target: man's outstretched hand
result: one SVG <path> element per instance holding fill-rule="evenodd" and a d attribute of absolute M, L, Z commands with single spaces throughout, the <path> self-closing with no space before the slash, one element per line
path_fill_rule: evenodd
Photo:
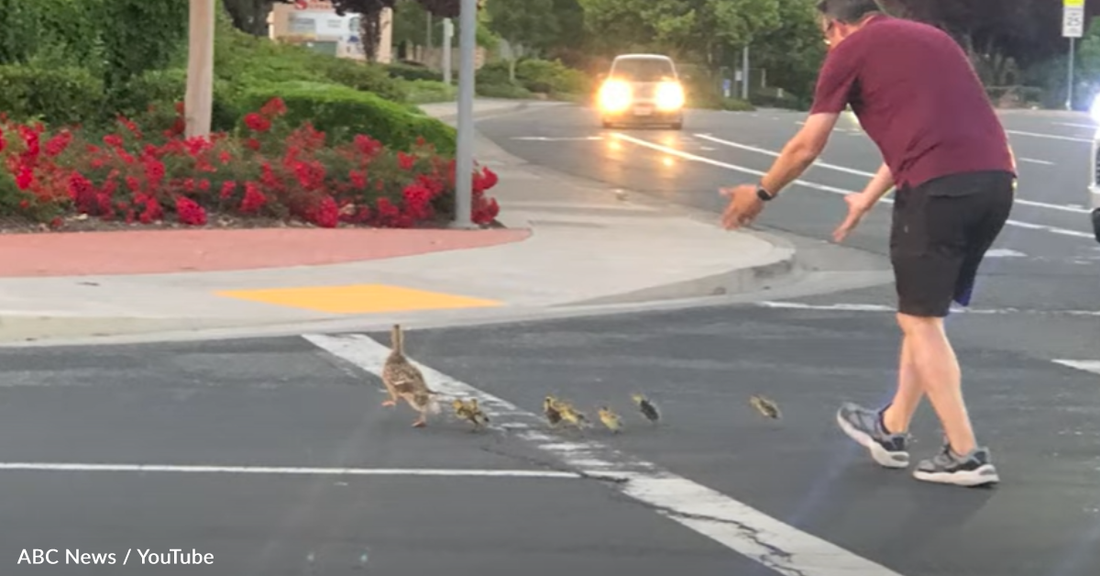
<path fill-rule="evenodd" d="M 838 243 L 842 242 L 848 235 L 853 230 L 857 227 L 863 217 L 873 206 L 873 202 L 863 193 L 853 193 L 845 196 L 844 198 L 848 206 L 848 214 L 844 221 L 837 227 L 833 233 L 833 239 Z"/>
<path fill-rule="evenodd" d="M 752 223 L 763 209 L 764 203 L 757 195 L 757 187 L 753 185 L 743 185 L 732 188 L 724 188 L 719 190 L 720 194 L 730 199 L 729 203 L 722 216 L 722 224 L 725 229 L 730 230 Z"/>

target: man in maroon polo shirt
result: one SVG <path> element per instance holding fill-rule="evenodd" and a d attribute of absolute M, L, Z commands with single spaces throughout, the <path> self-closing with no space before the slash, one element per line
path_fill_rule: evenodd
<path fill-rule="evenodd" d="M 960 368 L 943 326 L 952 301 L 968 306 L 979 264 L 1009 217 L 1014 198 L 1016 170 L 1007 137 L 968 58 L 952 38 L 935 27 L 885 15 L 874 0 L 821 0 L 817 6 L 829 51 L 819 75 L 813 107 L 803 128 L 786 146 L 761 183 L 721 191 L 731 199 L 722 224 L 729 229 L 751 222 L 771 199 L 809 167 L 822 152 L 840 113 L 850 104 L 867 134 L 881 150 L 885 162 L 861 193 L 847 195 L 848 215 L 833 235 L 839 243 L 884 194 L 896 186 L 890 254 L 898 297 L 897 321 L 903 333 L 898 385 L 893 401 L 876 410 L 845 402 L 836 415 L 840 427 L 882 466 L 901 469 L 909 466 L 908 426 L 923 397 L 927 395 L 942 424 L 947 439 L 941 453 L 919 463 L 913 475 L 920 480 L 966 486 L 986 485 L 1000 481 L 987 449 L 977 445 L 962 396 Z"/>

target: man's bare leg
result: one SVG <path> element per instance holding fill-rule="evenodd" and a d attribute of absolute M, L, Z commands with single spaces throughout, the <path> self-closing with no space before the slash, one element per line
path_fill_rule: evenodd
<path fill-rule="evenodd" d="M 907 347 L 916 370 L 916 380 L 938 415 L 952 450 L 959 456 L 967 455 L 976 448 L 976 442 L 961 390 L 961 373 L 957 358 L 945 332 L 942 318 L 911 316 L 899 313 L 898 320 L 904 333 Z M 890 416 L 901 421 L 886 424 L 890 432 L 898 432 L 890 424 L 909 426 L 908 422 L 916 408 L 916 403 L 911 401 L 912 391 L 899 388 L 898 395 L 903 397 L 899 408 Z"/>
<path fill-rule="evenodd" d="M 911 421 L 923 398 L 924 392 L 912 351 L 911 340 L 903 333 L 899 356 L 898 387 L 894 398 L 888 407 L 883 411 L 882 420 L 887 432 L 901 434 L 908 432 Z"/>

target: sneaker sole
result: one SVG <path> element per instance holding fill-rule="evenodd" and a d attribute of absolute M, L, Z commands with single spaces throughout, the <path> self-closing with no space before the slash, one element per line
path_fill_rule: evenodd
<path fill-rule="evenodd" d="M 838 411 L 837 418 L 838 424 L 845 433 L 852 439 L 861 445 L 867 448 L 872 458 L 880 465 L 887 468 L 896 469 L 906 468 L 910 465 L 908 452 L 891 452 L 887 450 L 867 434 L 851 426 Z M 898 457 L 904 458 L 899 462 Z"/>
<path fill-rule="evenodd" d="M 947 472 L 925 472 L 918 470 L 914 472 L 914 477 L 921 481 L 965 487 L 977 487 L 999 483 L 1000 479 L 995 467 L 991 464 L 986 464 L 973 471 Z"/>

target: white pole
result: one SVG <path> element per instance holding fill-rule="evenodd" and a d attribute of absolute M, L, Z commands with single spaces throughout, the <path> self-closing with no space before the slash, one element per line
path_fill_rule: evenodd
<path fill-rule="evenodd" d="M 443 21 L 442 65 L 443 69 L 443 81 L 448 85 L 452 85 L 452 58 L 453 34 L 454 32 L 452 19 L 448 18 Z"/>
<path fill-rule="evenodd" d="M 1066 110 L 1072 110 L 1074 87 L 1074 76 L 1075 54 L 1075 38 L 1070 36 L 1070 45 L 1068 63 L 1068 74 L 1067 91 Z"/>
<path fill-rule="evenodd" d="M 189 42 L 187 84 L 185 98 L 185 114 L 186 136 L 191 137 L 209 135 L 211 128 L 213 89 L 213 70 L 215 11 L 215 0 L 190 0 L 189 11 Z"/>
<path fill-rule="evenodd" d="M 455 201 L 456 213 L 453 226 L 457 228 L 471 228 L 475 227 L 472 221 L 472 183 L 474 132 L 473 111 L 475 80 L 475 65 L 477 0 L 461 0 L 460 27 L 460 49 L 457 142 L 456 159 L 456 197 Z"/>

